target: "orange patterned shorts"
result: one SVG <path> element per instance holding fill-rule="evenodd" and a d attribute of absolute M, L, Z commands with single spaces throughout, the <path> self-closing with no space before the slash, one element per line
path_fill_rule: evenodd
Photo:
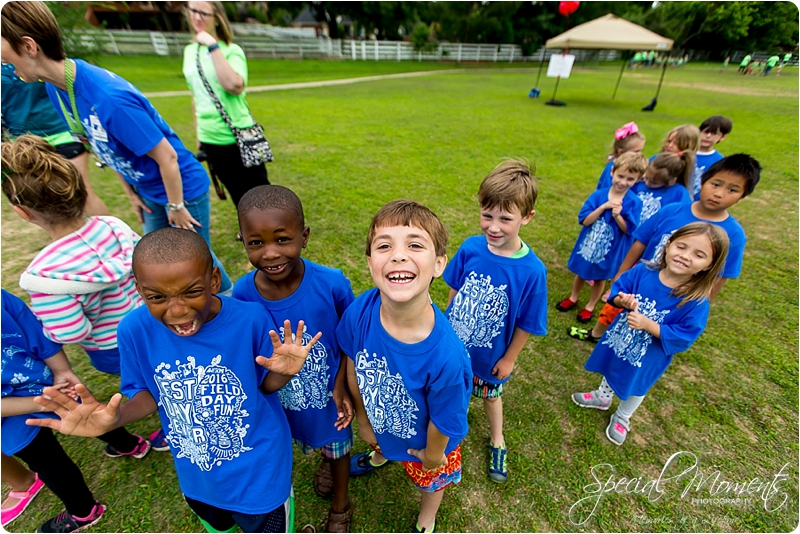
<path fill-rule="evenodd" d="M 434 471 L 425 471 L 421 462 L 414 462 L 404 461 L 403 464 L 407 475 L 419 490 L 431 493 L 442 490 L 451 484 L 456 484 L 460 482 L 462 473 L 461 454 L 460 445 L 446 456 L 446 461 L 445 465 Z"/>
<path fill-rule="evenodd" d="M 609 327 L 616 318 L 623 310 L 623 308 L 618 308 L 608 303 L 606 303 L 602 309 L 598 318 L 598 322 L 606 326 Z"/>

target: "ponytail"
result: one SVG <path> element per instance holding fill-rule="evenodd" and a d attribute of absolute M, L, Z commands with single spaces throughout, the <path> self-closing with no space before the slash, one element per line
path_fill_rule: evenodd
<path fill-rule="evenodd" d="M 674 180 L 683 185 L 690 191 L 692 190 L 692 181 L 695 163 L 694 151 L 683 151 L 678 153 L 673 153 L 665 152 L 657 155 L 650 164 L 656 173 L 656 178 L 665 184 L 672 182 Z"/>

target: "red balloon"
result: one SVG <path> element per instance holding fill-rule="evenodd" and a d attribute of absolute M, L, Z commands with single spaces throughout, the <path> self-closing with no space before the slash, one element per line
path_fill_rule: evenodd
<path fill-rule="evenodd" d="M 558 11 L 561 15 L 567 16 L 572 13 L 573 13 L 578 9 L 580 2 L 578 1 L 563 1 L 559 3 Z"/>

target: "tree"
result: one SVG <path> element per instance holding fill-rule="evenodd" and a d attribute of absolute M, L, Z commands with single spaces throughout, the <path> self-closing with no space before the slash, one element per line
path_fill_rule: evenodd
<path fill-rule="evenodd" d="M 99 36 L 94 33 L 83 33 L 82 30 L 92 30 L 96 29 L 85 20 L 84 16 L 89 5 L 103 5 L 98 2 L 71 2 L 67 3 L 54 1 L 49 1 L 45 3 L 55 17 L 62 32 L 64 50 L 68 57 L 80 58 L 95 64 L 102 50 L 103 44 Z"/>

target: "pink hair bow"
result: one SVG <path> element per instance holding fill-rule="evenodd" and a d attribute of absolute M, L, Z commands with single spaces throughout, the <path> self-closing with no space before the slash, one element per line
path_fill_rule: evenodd
<path fill-rule="evenodd" d="M 615 139 L 620 140 L 625 138 L 633 134 L 638 133 L 639 130 L 637 125 L 635 122 L 631 122 L 624 125 L 620 128 L 615 131 Z"/>

